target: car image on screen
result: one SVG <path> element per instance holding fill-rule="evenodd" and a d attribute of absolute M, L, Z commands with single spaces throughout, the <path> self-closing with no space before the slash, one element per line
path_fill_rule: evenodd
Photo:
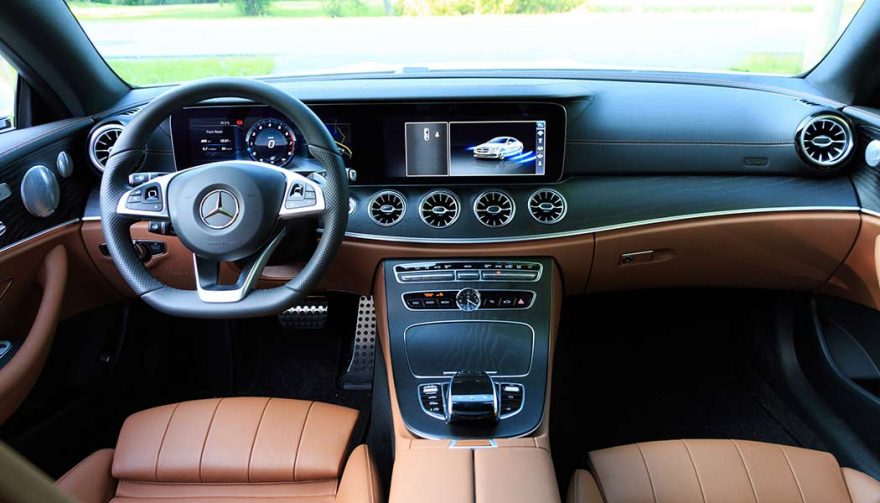
<path fill-rule="evenodd" d="M 523 149 L 523 143 L 514 137 L 506 136 L 492 138 L 492 139 L 475 147 L 473 151 L 473 156 L 478 159 L 497 159 L 502 160 L 508 157 L 522 153 Z"/>

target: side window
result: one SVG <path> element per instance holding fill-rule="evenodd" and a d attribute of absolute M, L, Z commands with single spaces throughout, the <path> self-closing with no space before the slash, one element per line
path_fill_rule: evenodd
<path fill-rule="evenodd" d="M 16 94 L 16 90 L 18 77 L 16 70 L 4 59 L 0 56 L 0 133 L 13 129 L 15 124 L 14 119 Z"/>

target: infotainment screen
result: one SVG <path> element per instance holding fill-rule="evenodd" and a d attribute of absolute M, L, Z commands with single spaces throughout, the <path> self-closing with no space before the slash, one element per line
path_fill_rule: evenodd
<path fill-rule="evenodd" d="M 546 157 L 545 140 L 547 129 L 546 121 L 500 121 L 494 122 L 472 121 L 450 122 L 405 122 L 406 177 L 428 177 L 463 176 L 470 177 L 521 176 L 541 176 L 545 174 Z"/>

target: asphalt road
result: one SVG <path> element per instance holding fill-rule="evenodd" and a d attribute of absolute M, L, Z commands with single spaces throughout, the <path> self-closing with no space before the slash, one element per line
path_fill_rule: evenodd
<path fill-rule="evenodd" d="M 97 46 L 107 57 L 175 57 L 229 55 L 266 55 L 276 57 L 275 74 L 398 68 L 403 65 L 441 68 L 548 67 L 656 68 L 724 70 L 741 63 L 751 52 L 803 52 L 809 37 L 816 33 L 817 25 L 811 13 L 612 14 L 581 14 L 555 15 L 349 18 L 284 18 L 124 21 L 93 21 L 83 23 Z"/>

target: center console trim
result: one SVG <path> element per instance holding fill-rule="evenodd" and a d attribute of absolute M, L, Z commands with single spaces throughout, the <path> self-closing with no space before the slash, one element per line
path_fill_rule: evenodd
<path fill-rule="evenodd" d="M 456 320 L 441 320 L 417 323 L 407 326 L 403 332 L 403 339 L 404 347 L 406 347 L 407 335 L 410 329 L 414 327 L 421 326 L 454 323 L 486 323 L 509 324 L 519 325 L 528 327 L 531 332 L 531 352 L 529 360 L 529 367 L 526 373 L 522 374 L 498 374 L 497 371 L 486 371 L 493 379 L 498 378 L 522 378 L 530 375 L 534 362 L 535 344 L 536 333 L 532 325 L 524 322 L 503 320 L 486 320 L 458 319 Z M 406 355 L 407 365 L 412 376 L 418 379 L 451 379 L 457 371 L 451 371 L 445 372 L 441 375 L 419 375 L 414 372 L 407 351 Z"/>

